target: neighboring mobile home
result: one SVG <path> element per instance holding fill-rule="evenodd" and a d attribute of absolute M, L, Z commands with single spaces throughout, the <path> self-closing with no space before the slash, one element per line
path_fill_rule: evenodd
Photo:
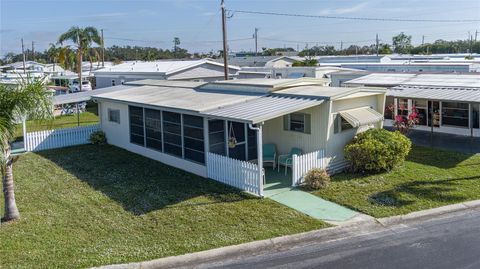
<path fill-rule="evenodd" d="M 321 86 L 324 80 L 304 79 L 257 79 L 222 81 L 205 83 L 161 81 L 138 81 L 130 88 L 103 94 L 94 95 L 93 99 L 98 102 L 101 121 L 101 128 L 106 134 L 108 143 L 205 177 L 209 177 L 246 190 L 261 196 L 263 192 L 263 144 L 276 145 L 276 155 L 289 153 L 292 148 L 297 148 L 310 158 L 309 165 L 315 163 L 333 172 L 342 169 L 346 163 L 343 157 L 343 148 L 357 133 L 370 128 L 382 128 L 385 94 L 385 90 L 376 88 L 338 88 Z M 300 183 L 302 174 L 296 173 L 292 178 L 292 184 Z M 293 166 L 302 164 L 295 161 Z"/>
<path fill-rule="evenodd" d="M 208 60 L 203 59 L 201 60 L 175 61 L 171 60 L 167 61 L 152 61 L 150 62 L 136 61 L 119 64 L 93 71 L 96 78 L 96 82 L 97 88 L 109 87 L 122 84 L 131 81 L 147 79 L 166 80 L 206 81 L 224 80 L 224 75 L 223 64 Z M 241 68 L 234 66 L 229 66 L 229 74 L 233 77 Z"/>
<path fill-rule="evenodd" d="M 454 74 L 403 74 L 375 73 L 345 82 L 345 84 L 351 87 L 366 86 L 388 87 L 386 102 L 386 106 L 394 106 L 393 114 L 386 110 L 385 122 L 385 126 L 390 127 L 393 123 L 394 117 L 403 113 L 403 117 L 412 112 L 414 107 L 419 115 L 419 123 L 415 129 L 434 133 L 436 132 L 460 135 L 480 137 L 480 75 L 472 73 Z"/>

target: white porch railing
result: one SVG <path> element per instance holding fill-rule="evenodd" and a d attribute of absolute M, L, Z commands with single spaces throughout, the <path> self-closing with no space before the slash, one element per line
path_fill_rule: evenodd
<path fill-rule="evenodd" d="M 325 169 L 325 150 L 319 150 L 301 155 L 292 155 L 292 186 L 297 186 L 303 183 L 304 175 L 309 171 L 314 168 Z"/>
<path fill-rule="evenodd" d="M 93 125 L 77 127 L 43 131 L 32 132 L 26 133 L 26 136 L 24 138 L 24 146 L 26 151 L 37 151 L 71 146 L 85 144 L 89 143 L 90 135 L 94 132 L 99 130 L 100 125 L 96 124 L 97 125 Z"/>
<path fill-rule="evenodd" d="M 259 178 L 259 168 L 257 164 L 245 161 L 241 161 L 224 156 L 212 153 L 207 153 L 207 177 L 220 182 L 240 189 L 259 196 L 263 196 L 262 178 Z"/>

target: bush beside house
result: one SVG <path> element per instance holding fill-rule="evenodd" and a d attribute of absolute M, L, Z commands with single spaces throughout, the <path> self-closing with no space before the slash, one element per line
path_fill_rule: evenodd
<path fill-rule="evenodd" d="M 105 133 L 102 131 L 96 131 L 91 134 L 89 140 L 92 144 L 101 145 L 107 144 L 107 141 Z"/>
<path fill-rule="evenodd" d="M 373 173 L 391 170 L 395 167 L 403 163 L 411 148 L 411 141 L 404 135 L 397 131 L 392 132 L 382 129 L 370 129 L 368 131 L 358 134 L 344 149 L 346 159 L 350 162 L 353 172 Z"/>
<path fill-rule="evenodd" d="M 326 188 L 330 182 L 330 177 L 327 172 L 323 169 L 318 168 L 314 168 L 309 171 L 305 176 L 305 185 L 309 188 L 315 190 Z"/>

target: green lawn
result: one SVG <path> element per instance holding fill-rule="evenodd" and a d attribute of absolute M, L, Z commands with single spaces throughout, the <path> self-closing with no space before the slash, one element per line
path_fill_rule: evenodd
<path fill-rule="evenodd" d="M 328 188 L 324 190 L 312 192 L 316 195 L 329 200 L 376 217 L 383 217 L 404 214 L 411 212 L 457 203 L 464 201 L 480 199 L 480 156 L 414 146 L 404 165 L 388 173 L 364 176 L 356 174 L 340 174 L 332 177 L 332 181 Z"/>
<path fill-rule="evenodd" d="M 76 114 L 68 115 L 56 116 L 53 120 L 49 121 L 27 121 L 27 132 L 30 132 L 46 130 L 58 129 L 78 126 L 78 120 L 81 126 L 95 124 L 99 123 L 99 118 L 97 114 L 97 104 L 92 104 L 87 105 L 87 111 L 79 114 L 79 121 Z M 17 126 L 17 135 L 16 133 L 17 140 L 23 137 L 22 123 Z"/>
<path fill-rule="evenodd" d="M 112 146 L 98 146 L 89 145 L 23 155 L 13 168 L 16 181 L 16 198 L 22 217 L 20 221 L 0 225 L 0 268 L 74 268 L 145 260 L 197 251 L 327 227 L 324 223 L 285 207 L 268 199 L 259 199 L 213 181 L 196 176 Z M 3 198 L 0 199 L 0 211 L 3 215 Z"/>

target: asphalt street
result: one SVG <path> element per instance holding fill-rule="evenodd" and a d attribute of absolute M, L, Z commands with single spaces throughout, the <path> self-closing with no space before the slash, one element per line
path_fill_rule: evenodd
<path fill-rule="evenodd" d="M 468 210 L 433 219 L 386 227 L 380 225 L 371 227 L 369 231 L 360 236 L 350 236 L 325 242 L 315 242 L 305 245 L 282 250 L 273 251 L 256 256 L 242 257 L 209 264 L 197 264 L 196 268 L 338 268 L 367 268 L 371 269 L 380 268 L 433 268 L 437 269 L 468 268 L 480 268 L 480 212 Z"/>

